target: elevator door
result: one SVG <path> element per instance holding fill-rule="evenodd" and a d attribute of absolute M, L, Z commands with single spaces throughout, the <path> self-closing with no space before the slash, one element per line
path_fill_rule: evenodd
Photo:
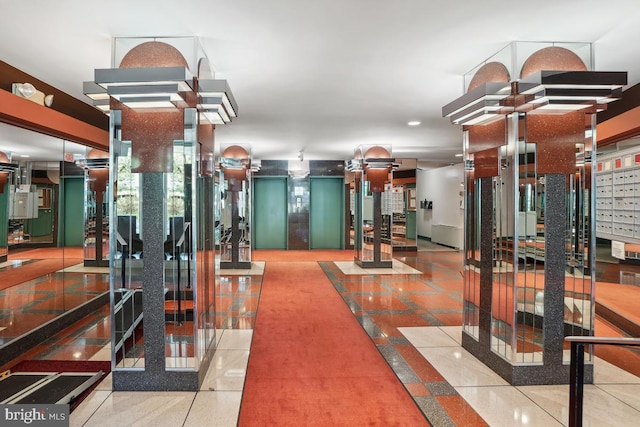
<path fill-rule="evenodd" d="M 84 221 L 84 180 L 82 175 L 78 177 L 67 177 L 61 180 L 63 187 L 63 209 L 62 213 L 63 235 L 63 242 L 62 246 L 75 246 L 82 247 L 84 242 L 84 231 L 83 227 Z"/>
<path fill-rule="evenodd" d="M 312 178 L 310 188 L 310 241 L 312 249 L 342 249 L 343 223 L 343 178 Z"/>
<path fill-rule="evenodd" d="M 287 234 L 286 229 L 287 207 L 287 183 L 286 178 L 255 178 L 254 183 L 253 234 L 254 244 L 256 249 L 286 249 Z"/>

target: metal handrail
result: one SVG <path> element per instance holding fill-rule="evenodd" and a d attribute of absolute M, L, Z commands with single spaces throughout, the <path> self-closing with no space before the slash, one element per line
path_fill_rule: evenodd
<path fill-rule="evenodd" d="M 593 336 L 569 336 L 564 339 L 571 344 L 570 373 L 570 390 L 569 413 L 569 427 L 582 427 L 583 407 L 584 365 L 584 349 L 585 345 L 593 345 L 598 344 L 622 346 L 640 346 L 640 338 L 595 337 Z"/>

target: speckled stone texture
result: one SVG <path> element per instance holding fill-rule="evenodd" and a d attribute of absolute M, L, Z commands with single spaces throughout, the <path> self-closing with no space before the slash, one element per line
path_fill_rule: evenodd
<path fill-rule="evenodd" d="M 143 200 L 142 213 L 143 265 L 143 312 L 144 352 L 145 366 L 144 370 L 125 370 L 113 369 L 113 390 L 152 391 L 168 390 L 177 391 L 198 390 L 200 382 L 199 373 L 195 371 L 167 371 L 165 359 L 165 318 L 164 307 L 165 293 L 164 245 L 165 233 L 163 226 L 163 216 L 165 199 L 163 188 L 164 177 L 162 173 L 143 173 L 141 177 Z"/>
<path fill-rule="evenodd" d="M 497 176 L 499 173 L 499 159 L 498 148 L 493 148 L 486 150 L 474 153 L 474 176 L 477 178 L 481 178 Z"/>
<path fill-rule="evenodd" d="M 468 127 L 468 134 L 469 146 L 467 152 L 470 153 L 474 153 L 506 145 L 507 126 L 507 122 L 504 117 L 486 124 L 471 126 Z"/>
<path fill-rule="evenodd" d="M 543 332 L 544 340 L 543 345 L 544 349 L 543 364 L 527 366 L 513 364 L 493 352 L 490 345 L 491 333 L 492 282 L 493 260 L 493 229 L 491 225 L 493 216 L 493 193 L 492 178 L 488 177 L 479 179 L 480 186 L 481 212 L 480 296 L 479 340 L 463 331 L 462 338 L 463 347 L 513 385 L 560 384 L 566 384 L 569 380 L 569 366 L 563 362 L 565 258 L 566 210 L 566 174 L 547 174 L 545 192 L 547 198 L 545 216 L 545 283 Z M 585 383 L 593 382 L 593 366 L 588 364 L 585 368 Z"/>
<path fill-rule="evenodd" d="M 564 299 L 565 269 L 566 205 L 566 174 L 547 174 L 545 188 L 546 203 L 545 214 L 545 277 L 543 333 L 544 337 L 544 364 L 561 365 L 564 335 Z"/>
<path fill-rule="evenodd" d="M 509 72 L 504 64 L 496 61 L 492 61 L 483 65 L 482 67 L 477 70 L 467 88 L 467 93 L 485 83 L 492 82 L 507 82 L 511 81 Z"/>
<path fill-rule="evenodd" d="M 142 206 L 142 231 L 141 236 L 143 240 L 143 295 L 145 370 L 150 371 L 163 371 L 165 367 L 165 356 L 164 333 L 165 324 L 164 309 L 164 289 L 165 283 L 164 254 L 164 239 L 165 234 L 163 224 L 164 203 L 163 174 L 159 173 L 146 173 L 141 175 L 142 195 L 144 202 Z"/>
<path fill-rule="evenodd" d="M 563 71 L 587 71 L 587 67 L 578 55 L 568 49 L 556 46 L 551 46 L 539 50 L 529 56 L 523 65 L 521 72 L 521 79 L 536 72 L 544 70 Z"/>
<path fill-rule="evenodd" d="M 480 343 L 488 348 L 490 347 L 491 329 L 491 318 L 493 275 L 493 214 L 493 191 L 492 178 L 488 177 L 480 179 L 480 196 L 481 200 L 480 213 L 481 234 L 480 251 L 480 290 L 479 337 Z"/>
<path fill-rule="evenodd" d="M 526 119 L 527 125 L 527 141 L 537 143 L 536 152 L 537 173 L 542 174 L 574 174 L 576 169 L 575 160 L 576 144 L 585 142 L 585 114 L 581 111 L 574 111 L 566 114 L 528 114 Z"/>

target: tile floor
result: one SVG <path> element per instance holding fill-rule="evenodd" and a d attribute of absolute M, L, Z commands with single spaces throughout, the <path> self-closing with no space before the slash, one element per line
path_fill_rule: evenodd
<path fill-rule="evenodd" d="M 461 257 L 460 252 L 440 250 L 400 256 L 397 261 L 420 272 L 396 269 L 388 274 L 355 273 L 348 268 L 346 273 L 333 262 L 321 263 L 326 274 L 419 406 L 436 426 L 481 426 L 538 426 L 567 425 L 568 386 L 543 386 L 511 387 L 460 347 L 461 301 L 460 277 Z M 148 426 L 191 425 L 236 426 L 261 285 L 261 271 L 228 272 L 220 283 L 219 301 L 218 346 L 213 361 L 200 390 L 196 392 L 111 392 L 110 376 L 102 381 L 71 415 L 71 426 L 134 425 Z M 600 359 L 596 359 L 595 384 L 585 387 L 585 426 L 617 426 L 636 425 L 640 409 L 640 379 Z M 51 342 L 43 343 L 39 352 L 30 352 L 36 358 L 56 358 L 62 355 L 66 346 L 87 344 L 87 350 L 81 357 L 92 360 L 109 360 L 108 326 L 103 312 L 73 327 L 70 335 L 53 337 Z"/>
<path fill-rule="evenodd" d="M 237 422 L 253 330 L 217 330 L 218 341 L 216 352 L 208 372 L 199 391 L 195 392 L 112 392 L 110 376 L 104 379 L 91 394 L 70 414 L 70 426 L 89 426 L 103 427 L 108 425 L 119 426 L 191 426 L 198 427 L 206 425 L 215 426 L 235 426 Z"/>
<path fill-rule="evenodd" d="M 511 387 L 501 378 L 461 347 L 461 327 L 410 327 L 400 329 L 403 334 L 411 343 L 434 367 L 444 378 L 480 415 L 490 426 L 560 426 L 568 424 L 569 385 Z M 594 368 L 594 384 L 585 386 L 584 426 L 636 426 L 640 411 L 640 378 L 618 368 L 601 359 L 596 358 Z"/>

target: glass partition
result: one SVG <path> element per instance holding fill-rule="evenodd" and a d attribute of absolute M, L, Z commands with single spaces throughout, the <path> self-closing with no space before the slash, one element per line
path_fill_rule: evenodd
<path fill-rule="evenodd" d="M 85 169 L 84 184 L 84 266 L 90 266 L 109 267 L 109 219 L 108 206 L 109 156 L 108 152 L 95 149 L 87 149 L 85 156 L 75 162 Z"/>
<path fill-rule="evenodd" d="M 249 148 L 235 145 L 221 149 L 219 175 L 219 211 L 216 219 L 217 223 L 220 257 L 220 268 L 225 269 L 251 269 L 251 213 L 250 209 L 251 203 L 251 161 Z"/>
<path fill-rule="evenodd" d="M 112 146 L 110 152 L 110 183 L 112 190 L 109 218 L 113 218 L 110 225 L 112 309 L 112 350 L 115 355 L 112 359 L 117 367 L 142 369 L 144 365 L 143 331 L 141 325 L 143 318 L 142 302 L 143 278 L 143 243 L 141 229 L 141 209 L 142 191 L 140 174 L 133 172 L 131 141 L 122 141 L 122 132 L 120 111 L 111 111 Z"/>
<path fill-rule="evenodd" d="M 135 142 L 123 140 L 120 110 L 111 111 L 112 131 L 115 136 L 111 155 L 112 183 L 114 190 L 110 216 L 116 219 L 111 225 L 113 314 L 114 357 L 115 369 L 144 369 L 149 350 L 144 343 L 152 338 L 142 336 L 150 330 L 156 331 L 158 319 L 164 327 L 162 335 L 165 370 L 198 370 L 201 362 L 215 342 L 214 254 L 216 238 L 214 220 L 214 176 L 203 165 L 200 145 L 197 139 L 197 111 L 186 107 L 184 111 L 184 127 L 183 138 L 174 140 L 169 150 L 170 168 L 163 172 L 145 170 L 139 163 L 132 146 Z M 164 294 L 160 307 L 143 305 L 142 295 L 158 285 L 157 280 L 161 280 Z M 162 319 L 149 318 L 148 310 L 161 313 Z M 160 263 L 162 271 L 155 271 L 155 263 Z M 156 278 L 149 277 L 152 270 Z M 161 249 L 161 259 L 156 259 Z"/>
<path fill-rule="evenodd" d="M 443 114 L 456 124 L 464 126 L 464 151 L 466 172 L 464 323 L 462 345 L 514 385 L 569 382 L 568 352 L 564 340 L 567 335 L 592 335 L 594 331 L 594 216 L 594 158 L 596 150 L 596 115 L 603 105 L 618 98 L 627 78 L 626 72 L 594 72 L 591 43 L 557 43 L 513 42 L 464 76 L 465 94 L 443 108 Z M 602 233 L 612 230 L 613 182 L 616 175 L 603 175 L 601 195 L 608 199 L 599 203 Z M 633 196 L 632 177 L 621 170 L 618 175 L 620 208 L 632 206 L 625 198 L 625 190 Z M 633 215 L 622 212 L 618 218 L 619 228 L 629 233 L 633 232 Z M 594 369 L 592 363 L 585 368 L 585 378 L 591 378 Z M 601 162 L 602 170 L 611 163 Z M 633 164 L 629 154 L 627 167 Z"/>
<path fill-rule="evenodd" d="M 392 247 L 394 251 L 417 251 L 417 182 L 416 177 L 417 169 L 417 159 L 404 158 L 395 160 L 399 167 L 393 171 L 393 190 L 391 228 Z"/>
<path fill-rule="evenodd" d="M 356 150 L 354 158 L 348 167 L 355 173 L 354 184 L 354 238 L 355 262 L 363 268 L 388 268 L 392 267 L 393 227 L 393 218 L 394 210 L 399 211 L 403 210 L 404 194 L 393 187 L 393 181 L 391 172 L 394 159 L 390 158 L 391 147 L 372 146 L 368 147 L 360 147 Z"/>
<path fill-rule="evenodd" d="M 589 335 L 593 329 L 593 300 L 591 220 L 592 154 L 589 129 L 585 133 L 584 143 L 576 144 L 575 161 L 575 172 L 571 174 L 552 174 L 540 172 L 540 145 L 517 137 L 517 129 L 524 129 L 525 114 L 507 116 L 507 144 L 497 150 L 498 175 L 490 179 L 473 177 L 473 168 L 467 170 L 464 287 L 465 296 L 464 331 L 477 339 L 481 339 L 478 328 L 482 304 L 480 300 L 482 247 L 481 231 L 490 224 L 492 229 L 491 256 L 491 348 L 494 353 L 514 364 L 543 364 L 543 358 L 549 344 L 544 340 L 545 322 L 550 322 L 545 295 L 549 287 L 546 283 L 551 277 L 555 286 L 561 286 L 564 292 L 561 316 L 562 335 Z M 546 216 L 550 214 L 548 203 L 550 178 L 555 179 L 554 196 L 561 199 L 558 209 L 562 209 L 560 235 L 549 235 Z M 553 277 L 557 272 L 550 267 L 556 260 L 550 253 L 548 247 L 555 237 L 561 239 L 563 249 L 559 269 L 561 276 Z M 486 193 L 491 195 L 491 211 L 481 211 L 483 186 L 490 184 L 492 188 Z M 563 362 L 568 362 L 568 353 L 562 354 Z M 490 223 L 483 215 L 490 212 Z"/>

